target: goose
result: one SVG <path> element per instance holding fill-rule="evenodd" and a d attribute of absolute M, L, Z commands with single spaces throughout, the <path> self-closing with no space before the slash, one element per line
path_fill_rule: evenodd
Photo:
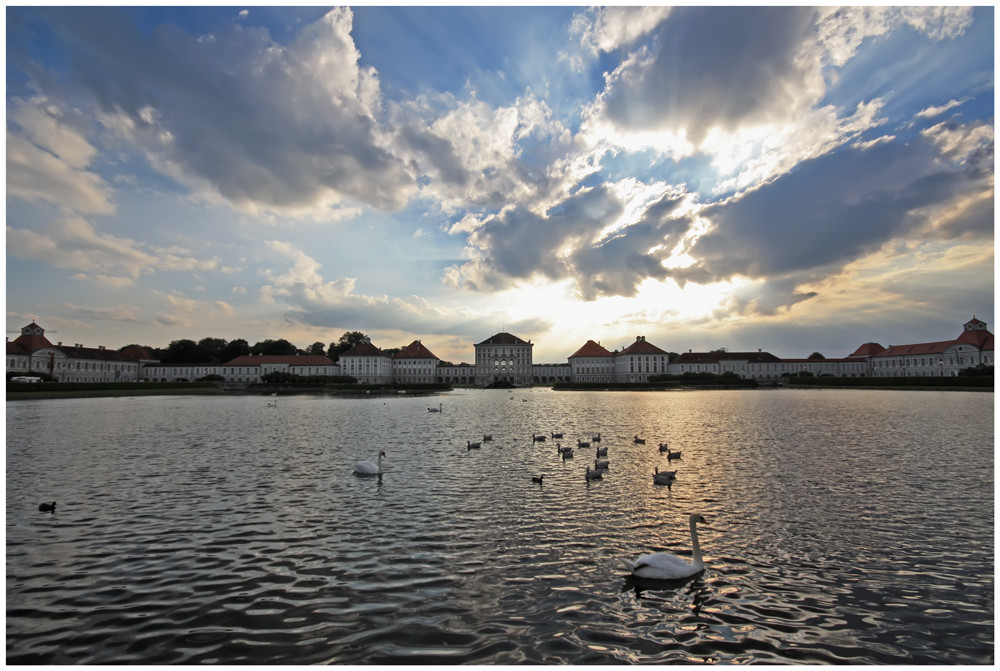
<path fill-rule="evenodd" d="M 355 464 L 354 473 L 358 475 L 382 475 L 382 459 L 386 457 L 385 451 L 381 451 L 378 456 L 377 465 L 369 461 L 360 461 Z"/>
<path fill-rule="evenodd" d="M 608 448 L 606 447 L 603 448 L 599 447 L 595 449 L 597 450 L 596 455 L 597 457 L 606 456 L 608 452 Z"/>
<path fill-rule="evenodd" d="M 595 436 L 592 437 L 592 442 L 601 442 L 601 435 L 599 431 Z"/>
<path fill-rule="evenodd" d="M 704 517 L 696 513 L 689 516 L 689 522 L 693 551 L 693 561 L 689 561 L 666 552 L 659 552 L 640 555 L 634 562 L 624 561 L 626 568 L 635 576 L 648 579 L 673 580 L 688 578 L 704 570 L 704 565 L 696 527 L 697 523 L 706 524 Z"/>
<path fill-rule="evenodd" d="M 476 449 L 482 448 L 481 447 L 481 442 L 475 442 L 467 441 L 467 450 Z"/>
<path fill-rule="evenodd" d="M 585 476 L 586 480 L 603 479 L 603 470 L 596 470 L 592 471 L 588 466 Z"/>
<path fill-rule="evenodd" d="M 574 457 L 574 449 L 571 447 L 565 448 L 561 451 L 561 455 L 563 459 L 571 458 Z"/>
<path fill-rule="evenodd" d="M 563 447 L 559 444 L 557 442 L 557 451 L 560 455 L 564 453 L 565 452 L 572 452 L 574 448 L 570 447 Z"/>
<path fill-rule="evenodd" d="M 532 434 L 532 441 L 535 442 L 543 442 L 546 440 L 546 436 L 544 434 L 540 435 L 538 435 Z"/>
<path fill-rule="evenodd" d="M 676 478 L 677 470 L 669 471 L 659 472 L 657 467 L 655 467 L 653 477 L 654 484 L 666 485 L 670 486 Z"/>
<path fill-rule="evenodd" d="M 494 439 L 493 438 L 492 434 L 485 434 L 483 437 L 483 442 L 490 442 Z"/>
<path fill-rule="evenodd" d="M 595 470 L 609 470 L 609 460 L 595 460 Z"/>
<path fill-rule="evenodd" d="M 659 451 L 662 452 L 669 452 L 669 448 L 668 444 L 664 443 L 659 443 Z"/>
<path fill-rule="evenodd" d="M 633 440 L 634 443 L 639 444 L 645 444 L 646 440 L 641 438 L 640 438 L 636 435 Z"/>
<path fill-rule="evenodd" d="M 550 436 L 554 439 L 562 439 L 564 435 L 562 432 L 552 432 Z"/>
<path fill-rule="evenodd" d="M 537 476 L 532 476 L 532 482 L 540 484 L 542 484 L 544 474 Z"/>
<path fill-rule="evenodd" d="M 682 458 L 681 457 L 682 452 L 680 451 L 673 452 L 668 450 L 667 455 L 668 460 L 678 459 Z"/>
<path fill-rule="evenodd" d="M 439 407 L 437 408 L 427 408 L 428 412 L 434 413 L 438 413 L 442 412 L 443 406 L 444 405 L 439 403 Z"/>
<path fill-rule="evenodd" d="M 578 439 L 577 443 L 577 447 L 581 448 L 585 448 L 590 446 L 590 442 L 586 442 Z"/>
<path fill-rule="evenodd" d="M 52 503 L 43 503 L 39 505 L 38 510 L 41 512 L 47 512 L 54 513 L 56 506 L 56 502 L 53 501 Z"/>

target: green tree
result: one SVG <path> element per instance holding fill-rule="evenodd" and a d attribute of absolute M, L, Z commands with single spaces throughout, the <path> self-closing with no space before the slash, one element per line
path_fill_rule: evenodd
<path fill-rule="evenodd" d="M 208 363 L 204 358 L 204 353 L 195 341 L 188 339 L 179 339 L 171 342 L 161 356 L 161 361 L 165 363 Z"/>
<path fill-rule="evenodd" d="M 228 344 L 226 340 L 219 338 L 202 338 L 197 344 L 202 351 L 205 358 L 203 360 L 207 362 L 220 363 L 224 361 L 223 357 L 225 349 Z"/>
<path fill-rule="evenodd" d="M 826 357 L 821 353 L 817 351 L 810 354 L 807 358 L 810 360 L 825 360 Z"/>
<path fill-rule="evenodd" d="M 306 354 L 311 355 L 325 355 L 325 345 L 321 342 L 317 341 L 310 346 L 306 351 Z"/>
<path fill-rule="evenodd" d="M 227 343 L 227 344 L 221 355 L 221 359 L 223 363 L 230 361 L 240 356 L 245 356 L 250 354 L 250 349 L 248 343 L 245 339 L 237 339 Z"/>
<path fill-rule="evenodd" d="M 344 333 L 340 338 L 336 344 L 331 344 L 330 348 L 327 355 L 332 361 L 336 362 L 341 354 L 366 341 L 368 338 L 365 334 L 359 331 L 350 331 Z"/>
<path fill-rule="evenodd" d="M 250 348 L 250 353 L 254 355 L 259 355 L 286 356 L 298 354 L 299 350 L 291 343 L 284 339 L 275 340 L 267 339 L 256 343 Z"/>

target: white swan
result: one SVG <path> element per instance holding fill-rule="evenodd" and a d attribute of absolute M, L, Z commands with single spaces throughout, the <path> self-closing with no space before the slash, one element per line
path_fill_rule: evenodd
<path fill-rule="evenodd" d="M 354 473 L 358 475 L 382 475 L 382 459 L 387 456 L 383 450 L 378 456 L 377 465 L 369 461 L 360 461 L 355 464 Z"/>
<path fill-rule="evenodd" d="M 443 404 L 439 403 L 439 407 L 437 408 L 427 408 L 428 412 L 434 413 L 438 413 L 442 412 Z"/>
<path fill-rule="evenodd" d="M 674 580 L 687 578 L 701 572 L 704 568 L 703 560 L 696 527 L 697 523 L 706 524 L 705 518 L 696 513 L 689 516 L 689 521 L 693 550 L 693 561 L 688 561 L 669 553 L 663 552 L 644 554 L 638 557 L 634 562 L 624 561 L 626 568 L 634 575 L 641 578 L 665 580 Z"/>
<path fill-rule="evenodd" d="M 658 467 L 655 467 L 653 477 L 654 484 L 667 485 L 671 485 L 676 478 L 677 470 L 660 472 L 658 471 Z"/>

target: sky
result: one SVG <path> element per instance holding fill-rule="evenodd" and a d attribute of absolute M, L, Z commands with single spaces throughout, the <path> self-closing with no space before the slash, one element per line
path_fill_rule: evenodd
<path fill-rule="evenodd" d="M 118 348 L 132 343 L 162 348 L 177 339 L 286 339 L 302 349 L 359 330 L 384 349 L 420 341 L 442 360 L 473 362 L 474 345 L 503 330 L 532 342 L 537 363 L 561 363 L 591 338 L 613 352 L 642 337 L 665 351 L 767 351 L 784 358 L 847 356 L 866 341 L 888 345 L 953 339 L 973 314 L 994 329 L 994 9 L 990 7 L 584 7 L 424 6 L 6 7 L 6 315 L 8 334 L 37 319 L 54 341 Z"/>

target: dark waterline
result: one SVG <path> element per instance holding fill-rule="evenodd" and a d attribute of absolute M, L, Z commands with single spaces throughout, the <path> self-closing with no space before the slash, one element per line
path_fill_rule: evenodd
<path fill-rule="evenodd" d="M 993 663 L 993 398 L 990 394 L 835 390 L 715 391 L 684 393 L 457 391 L 437 397 L 362 398 L 283 397 L 274 409 L 262 398 L 165 397 L 28 401 L 7 404 L 7 663 L 475 663 Z M 627 577 L 621 560 L 659 549 L 690 557 L 686 517 L 693 511 L 710 518 L 700 535 L 708 569 L 683 583 L 636 583 Z M 556 448 L 599 433 L 612 467 L 602 480 L 588 483 L 583 475 L 596 450 L 579 448 L 572 459 L 559 458 Z M 653 485 L 652 469 L 669 467 L 658 441 L 683 452 L 672 488 Z M 353 462 L 374 459 L 381 449 L 388 454 L 382 479 L 352 476 Z M 532 442 L 532 434 L 565 432 L 563 441 Z M 56 513 L 39 513 L 39 502 L 57 500 Z M 470 451 L 466 444 L 489 433 L 495 438 Z"/>

